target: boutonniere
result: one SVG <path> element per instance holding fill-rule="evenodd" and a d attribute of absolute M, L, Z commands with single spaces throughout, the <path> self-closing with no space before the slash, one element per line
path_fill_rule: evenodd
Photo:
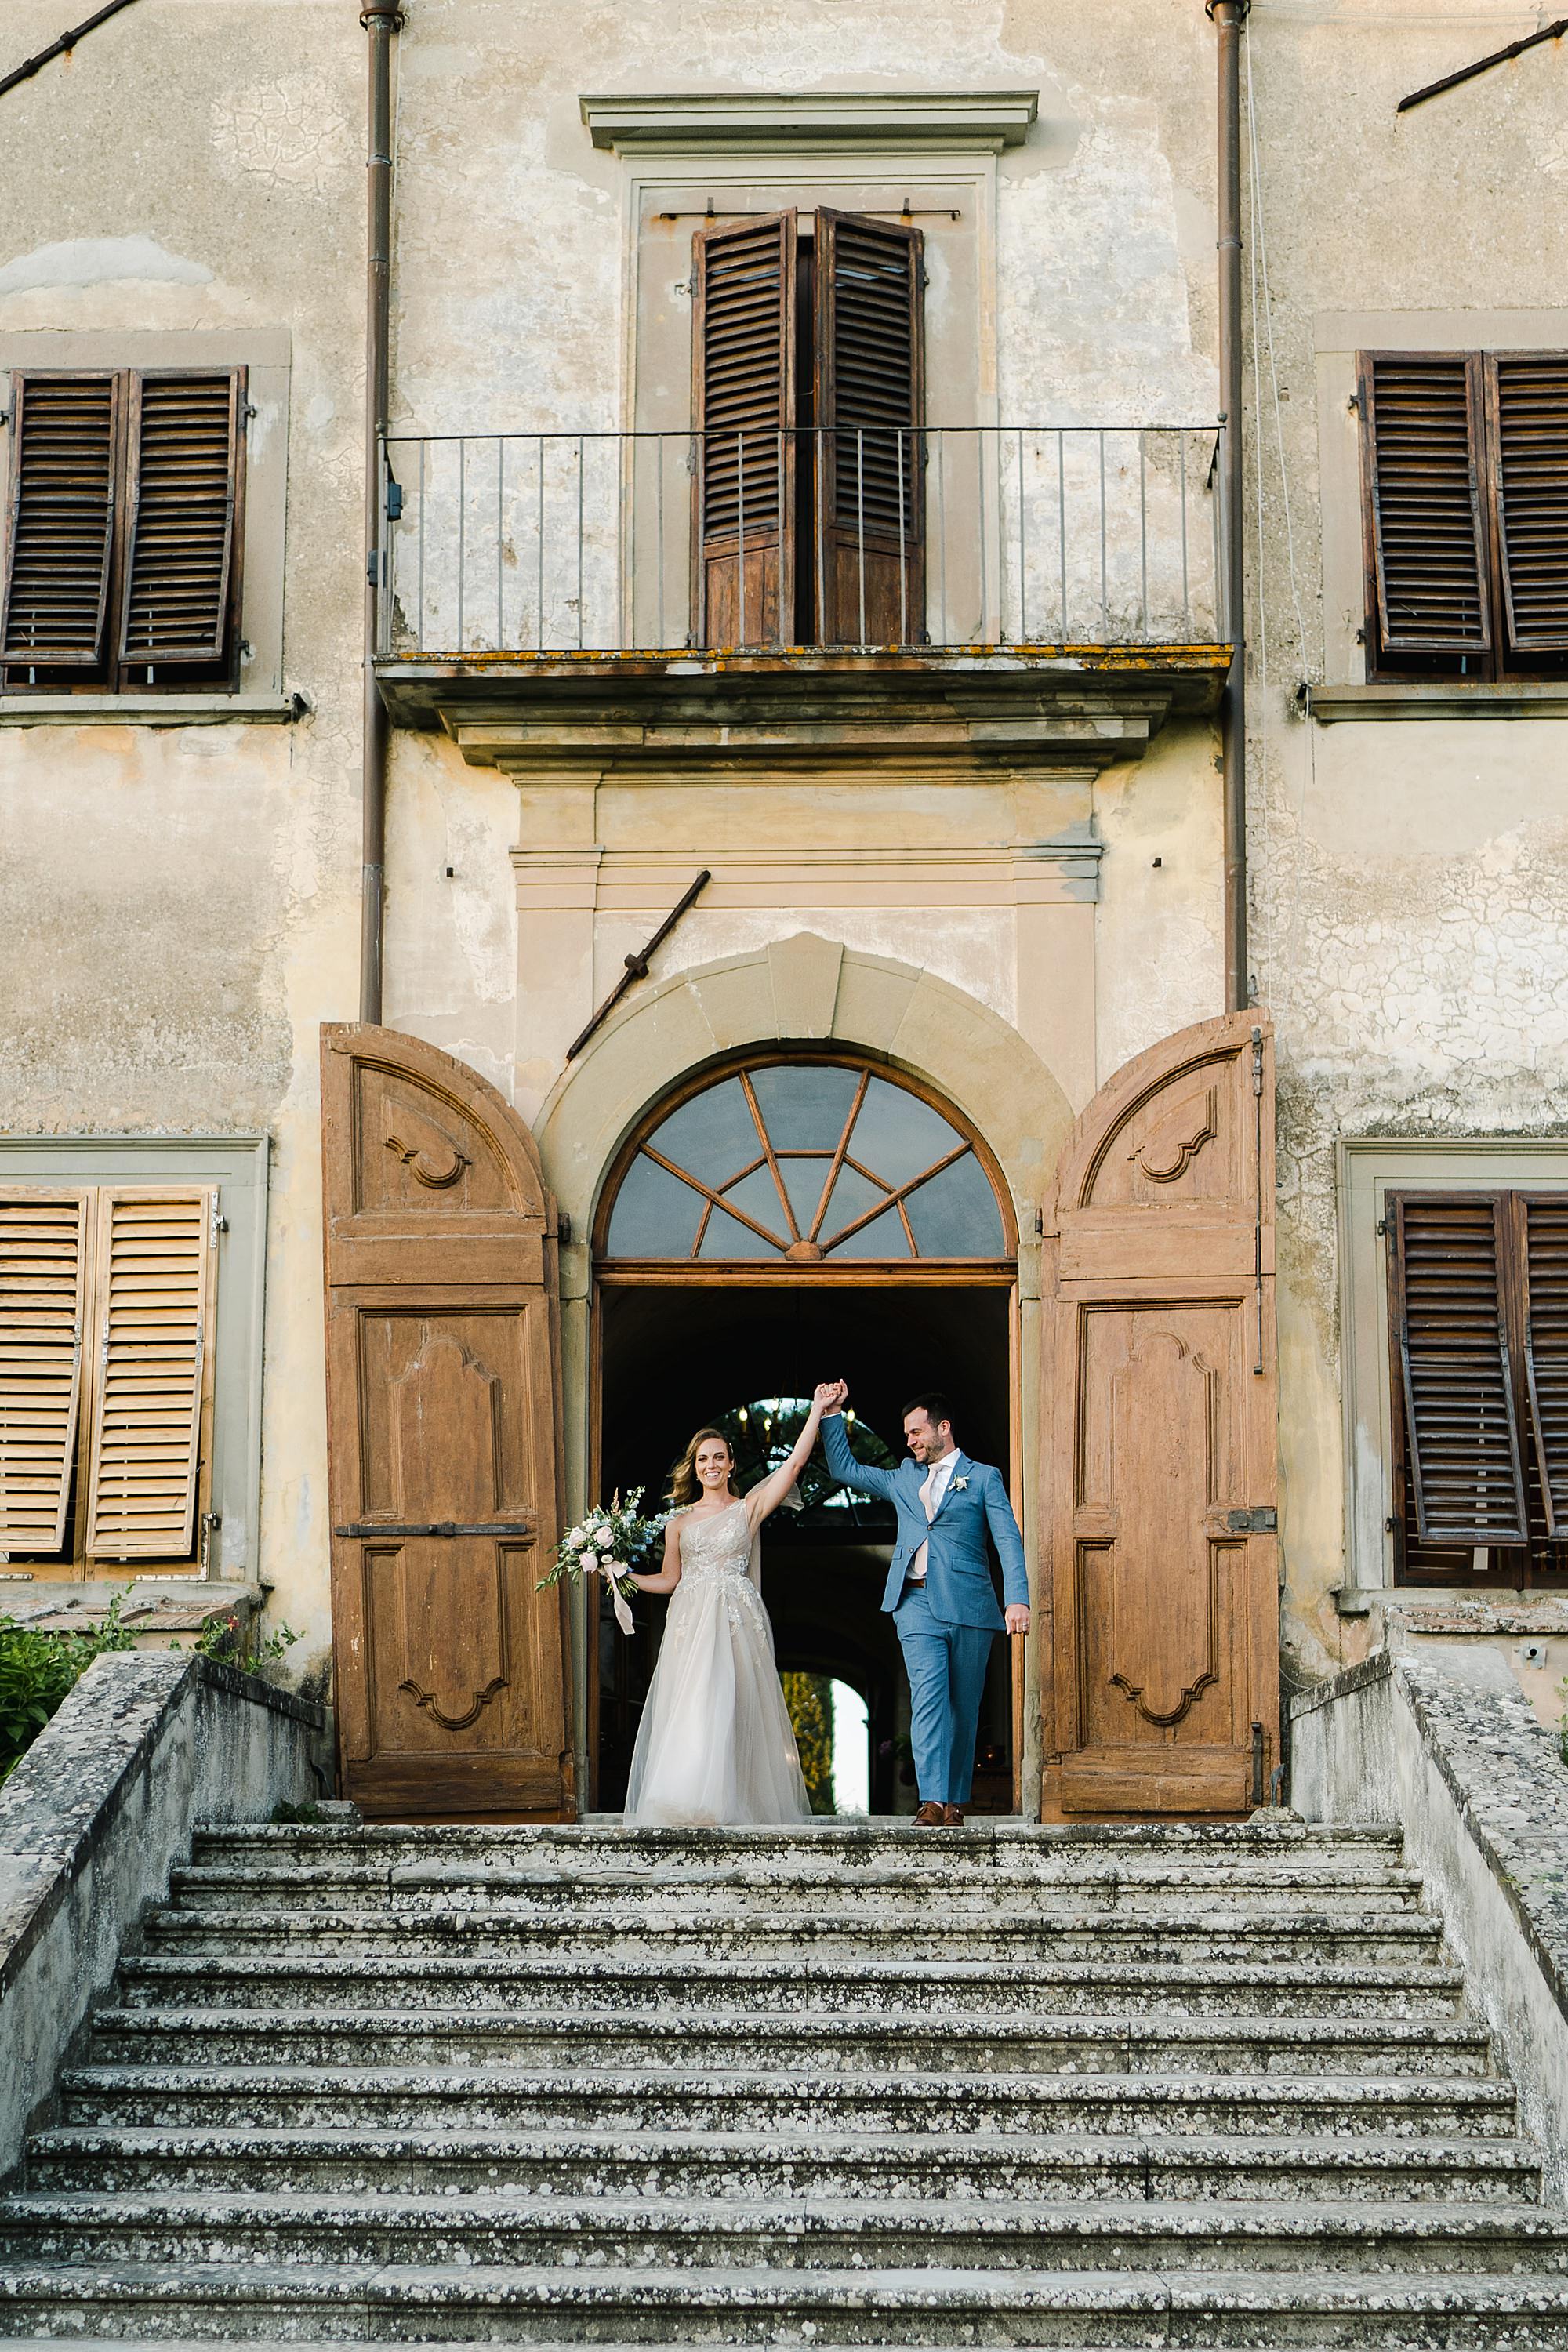
<path fill-rule="evenodd" d="M 967 1475 L 955 1478 L 952 1482 L 954 1491 L 961 1492 L 966 1488 L 969 1483 Z"/>

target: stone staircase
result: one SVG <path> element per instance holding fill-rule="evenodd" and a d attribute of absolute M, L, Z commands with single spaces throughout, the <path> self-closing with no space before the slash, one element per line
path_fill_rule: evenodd
<path fill-rule="evenodd" d="M 1395 1833 L 1306 1829 L 1289 1821 L 1238 1828 L 1043 1831 L 1008 1824 L 924 1835 L 893 1824 L 719 1833 L 289 1827 L 205 1831 L 155 1914 L 0 2209 L 0 2332 L 11 2336 L 909 2345 L 1568 2347 L 1568 2215 L 1543 2201 L 1539 2163 Z"/>

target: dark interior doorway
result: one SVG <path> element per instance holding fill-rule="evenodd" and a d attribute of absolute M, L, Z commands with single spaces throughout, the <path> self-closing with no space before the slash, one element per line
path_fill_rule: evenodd
<path fill-rule="evenodd" d="M 773 1399 L 807 1398 L 818 1379 L 846 1378 L 858 1423 L 900 1457 L 902 1405 L 914 1391 L 940 1386 L 953 1401 L 957 1439 L 967 1453 L 1013 1474 L 1011 1286 L 995 1282 L 847 1283 L 831 1277 L 805 1281 L 604 1283 L 599 1293 L 600 1494 L 643 1487 L 646 1509 L 659 1507 L 668 1473 L 696 1427 L 745 1411 L 755 1444 L 757 1407 Z M 893 1513 L 869 1497 L 829 1496 L 813 1478 L 801 1513 L 777 1512 L 763 1532 L 763 1578 L 781 1673 L 826 1675 L 857 1691 L 867 1706 L 871 1812 L 911 1812 L 917 1798 L 908 1766 L 908 1698 L 895 1632 L 879 1603 L 893 1538 Z M 635 1635 L 622 1638 L 606 1604 L 601 1610 L 598 1646 L 596 1806 L 617 1811 L 668 1603 L 649 1597 L 637 1604 Z M 1013 1699 L 1007 1643 L 996 1642 L 983 1713 L 973 1810 L 1005 1813 L 1013 1808 Z"/>

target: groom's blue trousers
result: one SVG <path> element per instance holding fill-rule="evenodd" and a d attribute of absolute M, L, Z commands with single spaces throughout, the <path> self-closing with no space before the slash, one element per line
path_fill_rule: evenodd
<path fill-rule="evenodd" d="M 921 1801 L 963 1805 L 970 1799 L 979 1715 L 994 1633 L 988 1629 L 944 1622 L 933 1615 L 924 1588 L 908 1583 L 892 1614 L 903 1652 L 911 1694 L 911 1747 Z"/>

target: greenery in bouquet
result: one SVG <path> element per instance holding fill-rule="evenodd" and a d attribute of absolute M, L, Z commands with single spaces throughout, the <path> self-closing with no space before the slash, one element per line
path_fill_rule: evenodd
<path fill-rule="evenodd" d="M 554 1564 L 538 1584 L 541 1591 L 562 1582 L 581 1583 L 587 1575 L 602 1574 L 617 1602 L 617 1620 L 637 1589 L 631 1580 L 633 1570 L 647 1564 L 647 1555 L 663 1541 L 664 1518 L 641 1517 L 639 1509 L 644 1489 L 633 1489 L 623 1502 L 617 1492 L 610 1505 L 594 1511 L 565 1535 L 558 1546 Z"/>

